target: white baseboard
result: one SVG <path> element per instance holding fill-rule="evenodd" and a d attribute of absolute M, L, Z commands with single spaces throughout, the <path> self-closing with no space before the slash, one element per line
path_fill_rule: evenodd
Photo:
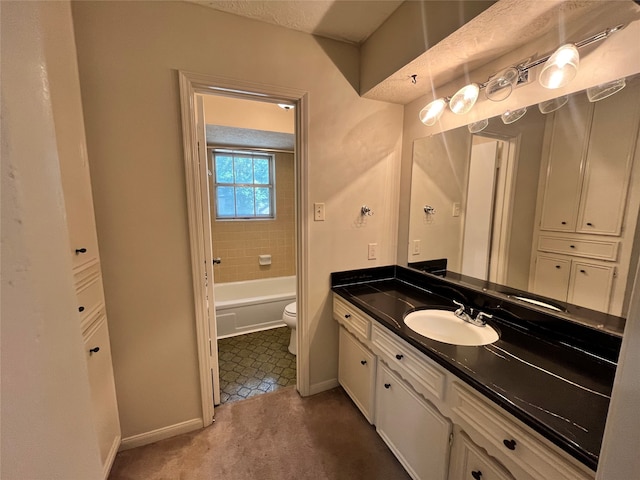
<path fill-rule="evenodd" d="M 339 384 L 338 379 L 334 378 L 329 380 L 310 385 L 309 390 L 309 395 L 313 395 L 337 387 Z"/>
<path fill-rule="evenodd" d="M 203 428 L 203 422 L 201 418 L 198 418 L 172 425 L 129 437 L 123 438 L 119 451 L 122 451 L 153 443 L 161 440 L 192 431 Z"/>
<path fill-rule="evenodd" d="M 107 480 L 109 476 L 111 468 L 115 459 L 117 453 L 121 444 L 121 437 L 119 434 L 114 440 L 108 454 L 103 466 L 103 479 Z"/>

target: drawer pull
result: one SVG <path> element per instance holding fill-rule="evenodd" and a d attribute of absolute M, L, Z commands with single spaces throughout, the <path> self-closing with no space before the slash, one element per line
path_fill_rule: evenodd
<path fill-rule="evenodd" d="M 90 356 L 91 355 L 94 353 L 98 353 L 100 349 L 99 347 L 96 347 L 89 349 Z"/>
<path fill-rule="evenodd" d="M 471 472 L 471 476 L 476 480 L 481 480 L 482 474 L 482 472 L 478 470 L 479 471 L 473 471 Z"/>
<path fill-rule="evenodd" d="M 403 354 L 396 354 L 395 356 L 397 360 L 402 360 L 404 356 Z"/>
<path fill-rule="evenodd" d="M 566 225 L 568 223 L 566 221 L 562 221 L 561 223 L 562 225 Z"/>
<path fill-rule="evenodd" d="M 590 222 L 587 222 L 586 225 L 591 227 L 592 226 L 594 225 Z"/>
<path fill-rule="evenodd" d="M 560 265 L 556 265 L 555 268 L 559 269 L 562 267 Z"/>
<path fill-rule="evenodd" d="M 80 249 L 75 249 L 75 254 L 77 255 L 82 253 L 86 253 L 87 251 L 87 249 L 85 248 L 78 248 Z"/>
<path fill-rule="evenodd" d="M 505 439 L 504 438 L 503 443 L 509 450 L 515 450 L 516 446 L 516 441 L 513 439 L 509 440 Z"/>
<path fill-rule="evenodd" d="M 351 317 L 351 314 L 346 314 L 343 316 L 347 319 Z"/>
<path fill-rule="evenodd" d="M 391 384 L 387 383 L 385 383 L 384 386 L 385 389 L 389 389 L 391 386 Z"/>
<path fill-rule="evenodd" d="M 85 309 L 85 307 L 83 306 L 79 306 L 78 309 L 79 312 L 83 312 Z"/>
<path fill-rule="evenodd" d="M 581 268 L 580 273 L 584 273 L 582 274 L 586 273 L 586 270 L 582 269 Z"/>
<path fill-rule="evenodd" d="M 367 361 L 365 360 L 361 360 L 361 365 L 366 365 L 367 363 Z"/>
<path fill-rule="evenodd" d="M 570 248 L 575 249 L 576 248 L 575 245 L 570 245 Z"/>

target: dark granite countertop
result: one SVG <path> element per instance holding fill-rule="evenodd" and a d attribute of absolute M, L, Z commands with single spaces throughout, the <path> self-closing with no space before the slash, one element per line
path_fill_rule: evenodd
<path fill-rule="evenodd" d="M 459 288 L 453 289 L 430 276 L 417 276 L 405 268 L 395 266 L 332 274 L 332 288 L 334 292 L 365 312 L 382 325 L 409 343 L 590 468 L 596 470 L 612 388 L 620 342 L 619 338 L 573 325 L 568 326 L 566 332 L 551 336 L 548 321 L 556 327 L 558 321 L 532 310 L 527 316 L 519 305 L 515 310 L 488 302 L 484 304 L 478 293 Z M 475 347 L 450 345 L 421 336 L 407 327 L 403 320 L 406 314 L 416 309 L 436 307 L 455 310 L 450 298 L 465 301 L 495 316 L 489 322 L 500 334 L 499 340 L 492 344 Z M 585 348 L 592 343 L 594 348 Z"/>

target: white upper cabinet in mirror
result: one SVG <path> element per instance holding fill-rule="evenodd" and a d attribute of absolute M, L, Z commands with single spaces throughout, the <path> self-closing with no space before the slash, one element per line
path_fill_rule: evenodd
<path fill-rule="evenodd" d="M 640 204 L 640 149 L 637 145 L 640 120 L 640 78 L 626 78 L 626 88 L 605 99 L 592 104 L 583 92 L 570 96 L 568 102 L 553 113 L 542 114 L 537 105 L 529 106 L 527 113 L 515 123 L 506 125 L 499 117 L 491 119 L 483 131 L 473 134 L 463 127 L 414 141 L 407 263 L 446 258 L 449 271 L 531 293 L 558 302 L 576 305 L 618 316 L 625 316 L 630 290 L 630 269 L 637 264 L 640 242 L 634 242 Z M 436 213 L 425 213 L 425 204 L 433 207 Z"/>

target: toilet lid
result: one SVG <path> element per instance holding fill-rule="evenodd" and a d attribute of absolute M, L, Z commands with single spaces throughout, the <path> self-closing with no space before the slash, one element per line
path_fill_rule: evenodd
<path fill-rule="evenodd" d="M 292 315 L 296 315 L 297 313 L 297 309 L 296 302 L 295 302 L 288 304 L 285 308 L 285 312 L 288 314 Z"/>

